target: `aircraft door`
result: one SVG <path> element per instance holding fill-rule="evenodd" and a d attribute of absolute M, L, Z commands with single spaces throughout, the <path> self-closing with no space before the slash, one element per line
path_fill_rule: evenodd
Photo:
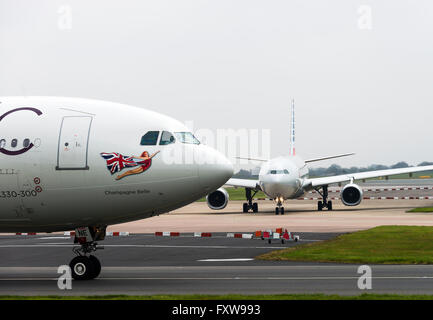
<path fill-rule="evenodd" d="M 88 170 L 88 143 L 92 120 L 92 116 L 64 116 L 62 122 L 60 131 L 58 147 L 57 170 Z"/>

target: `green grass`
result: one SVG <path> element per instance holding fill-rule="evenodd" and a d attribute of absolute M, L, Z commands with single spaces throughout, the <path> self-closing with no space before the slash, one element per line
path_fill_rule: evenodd
<path fill-rule="evenodd" d="M 433 295 L 407 295 L 385 294 L 363 294 L 351 296 L 316 294 L 283 294 L 279 295 L 165 295 L 143 296 L 114 295 L 98 296 L 0 296 L 0 300 L 433 300 Z"/>
<path fill-rule="evenodd" d="M 246 201 L 245 190 L 244 188 L 234 188 L 230 187 L 225 189 L 228 192 L 230 201 L 231 200 L 241 200 Z M 254 199 L 261 198 L 265 198 L 267 197 L 264 193 L 260 191 L 254 196 Z M 204 198 L 197 200 L 201 202 L 207 200 Z"/>
<path fill-rule="evenodd" d="M 264 260 L 329 262 L 346 263 L 394 264 L 433 264 L 433 227 L 415 226 L 382 226 L 371 229 L 342 235 L 330 240 L 302 245 L 282 250 L 275 251 L 262 255 L 256 258 Z"/>
<path fill-rule="evenodd" d="M 415 208 L 411 210 L 410 210 L 406 212 L 413 213 L 418 213 L 416 212 L 424 213 L 433 212 L 433 207 L 421 207 L 419 208 Z"/>

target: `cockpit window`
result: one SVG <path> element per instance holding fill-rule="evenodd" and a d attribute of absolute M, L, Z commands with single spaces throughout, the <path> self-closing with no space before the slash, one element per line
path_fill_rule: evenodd
<path fill-rule="evenodd" d="M 277 174 L 289 174 L 288 170 L 286 169 L 282 170 L 270 170 L 269 169 L 268 174 L 276 175 Z"/>
<path fill-rule="evenodd" d="M 6 140 L 5 139 L 1 139 L 0 142 L 0 148 L 4 148 L 6 144 Z"/>
<path fill-rule="evenodd" d="M 159 134 L 159 131 L 149 131 L 144 135 L 142 136 L 140 145 L 156 145 L 157 143 L 158 138 Z"/>
<path fill-rule="evenodd" d="M 175 132 L 176 137 L 181 143 L 190 144 L 200 144 L 200 141 L 190 132 Z"/>
<path fill-rule="evenodd" d="M 160 143 L 158 144 L 162 145 L 166 145 L 170 144 L 175 143 L 176 140 L 172 133 L 167 131 L 163 131 L 161 136 Z"/>

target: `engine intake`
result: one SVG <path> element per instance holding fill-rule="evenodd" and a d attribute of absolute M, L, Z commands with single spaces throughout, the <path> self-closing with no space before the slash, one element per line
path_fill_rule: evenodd
<path fill-rule="evenodd" d="M 363 196 L 363 192 L 361 188 L 358 185 L 354 184 L 347 184 L 342 190 L 340 196 L 342 201 L 344 205 L 349 206 L 356 206 L 360 204 L 362 200 Z"/>
<path fill-rule="evenodd" d="M 227 192 L 224 188 L 220 188 L 206 196 L 206 200 L 209 207 L 210 208 L 214 210 L 219 210 L 224 209 L 227 205 L 229 200 L 229 196 Z"/>

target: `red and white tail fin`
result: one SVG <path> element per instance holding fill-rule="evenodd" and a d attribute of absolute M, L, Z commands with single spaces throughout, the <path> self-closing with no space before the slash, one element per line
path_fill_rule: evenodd
<path fill-rule="evenodd" d="M 295 112 L 294 99 L 292 99 L 291 112 L 290 134 L 290 148 L 289 153 L 291 156 L 295 156 L 296 155 L 295 146 Z"/>

